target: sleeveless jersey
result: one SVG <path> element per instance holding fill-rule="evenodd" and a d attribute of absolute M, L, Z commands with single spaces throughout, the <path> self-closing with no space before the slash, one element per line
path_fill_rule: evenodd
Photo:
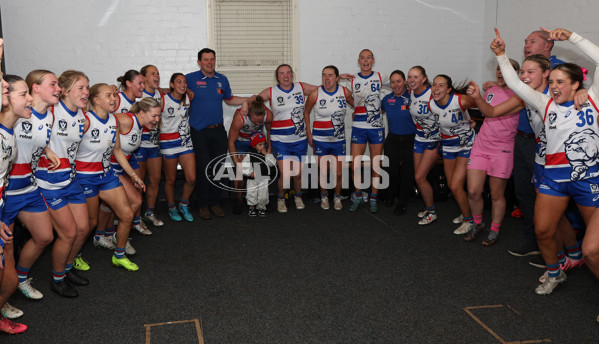
<path fill-rule="evenodd" d="M 168 150 L 183 147 L 193 149 L 192 140 L 191 142 L 190 136 L 189 115 L 190 99 L 188 95 L 184 95 L 186 100 L 183 106 L 180 101 L 176 100 L 169 93 L 162 97 L 163 110 L 161 116 L 162 123 L 160 131 L 160 148 L 162 154 L 171 154 Z"/>
<path fill-rule="evenodd" d="M 444 106 L 440 106 L 432 98 L 429 102 L 429 109 L 439 121 L 439 125 L 445 150 L 450 151 L 452 149 L 445 149 L 449 146 L 464 147 L 472 144 L 472 137 L 476 134 L 470 123 L 470 117 L 468 111 L 461 106 L 461 95 L 452 93 L 447 104 Z"/>
<path fill-rule="evenodd" d="M 558 105 L 551 98 L 546 107 L 544 117 L 544 123 L 547 142 L 546 149 L 546 160 L 544 172 L 544 176 L 556 182 L 569 182 L 599 176 L 599 129 L 597 124 L 599 109 L 590 97 L 581 107 L 581 111 L 574 110 L 573 101 Z"/>
<path fill-rule="evenodd" d="M 119 102 L 116 108 L 115 112 L 122 113 L 127 113 L 135 102 L 136 100 L 134 99 L 132 100 L 127 97 L 123 92 L 119 92 Z"/>
<path fill-rule="evenodd" d="M 244 122 L 242 127 L 240 128 L 238 138 L 237 136 L 237 141 L 249 142 L 252 135 L 258 132 L 265 133 L 264 127 L 270 116 L 270 112 L 266 111 L 263 121 L 258 124 L 253 123 L 248 115 L 244 116 L 239 113 Z"/>
<path fill-rule="evenodd" d="M 10 129 L 4 126 L 0 122 L 0 216 L 3 207 L 4 201 L 4 191 L 7 185 L 8 181 L 8 174 L 12 167 L 14 159 L 16 158 L 17 153 L 17 149 L 16 142 L 13 129 Z"/>
<path fill-rule="evenodd" d="M 27 193 L 37 189 L 38 185 L 33 173 L 37 168 L 39 162 L 43 151 L 48 144 L 52 127 L 53 119 L 53 115 L 49 108 L 43 115 L 32 109 L 32 116 L 28 119 L 21 118 L 15 123 L 14 130 L 17 146 L 17 155 L 9 175 L 9 180 L 6 195 L 17 195 Z"/>
<path fill-rule="evenodd" d="M 157 124 L 152 130 L 148 129 L 144 125 L 142 135 L 141 147 L 146 148 L 154 148 L 159 147 L 159 129 Z M 157 90 L 155 90 L 154 94 L 149 94 L 144 88 L 142 95 L 142 99 L 148 97 L 154 98 L 162 105 L 162 97 L 161 93 Z"/>
<path fill-rule="evenodd" d="M 439 120 L 429 109 L 428 104 L 431 98 L 431 88 L 427 87 L 425 91 L 420 94 L 416 94 L 413 90 L 410 94 L 410 113 L 417 129 L 415 140 L 421 142 L 434 142 L 441 141 L 441 135 L 439 125 Z"/>
<path fill-rule="evenodd" d="M 131 113 L 127 113 L 126 115 L 131 118 L 133 122 L 130 131 L 124 134 L 119 132 L 120 147 L 125 156 L 129 159 L 136 150 L 140 147 L 141 141 L 142 131 L 142 127 L 136 115 Z M 111 162 L 118 163 L 112 156 L 111 157 Z"/>
<path fill-rule="evenodd" d="M 270 88 L 270 99 L 271 109 L 273 113 L 273 120 L 271 130 L 271 140 L 286 143 L 291 143 L 306 140 L 306 134 L 304 116 L 304 109 L 305 105 L 304 92 L 301 83 L 294 83 L 292 88 L 288 91 L 281 89 L 279 85 Z"/>
<path fill-rule="evenodd" d="M 84 115 L 89 120 L 89 125 L 83 136 L 75 161 L 77 173 L 84 176 L 96 175 L 100 176 L 105 174 L 110 171 L 110 159 L 115 144 L 117 129 L 117 122 L 115 116 L 109 113 L 106 119 L 99 118 L 92 110 Z"/>
<path fill-rule="evenodd" d="M 337 89 L 331 93 L 328 93 L 323 86 L 319 87 L 315 104 L 313 108 L 314 113 L 313 132 L 313 140 L 321 142 L 345 142 L 345 118 L 347 106 L 346 102 L 345 89 L 344 87 L 337 85 Z"/>
<path fill-rule="evenodd" d="M 54 107 L 54 121 L 55 125 L 53 125 L 48 146 L 60 159 L 60 165 L 57 169 L 51 170 L 48 169 L 50 161 L 45 155 L 41 156 L 35 175 L 38 184 L 42 189 L 53 190 L 61 189 L 69 185 L 75 177 L 76 172 L 75 167 L 75 159 L 79 145 L 83 136 L 85 121 L 84 113 L 80 108 L 76 113 L 69 110 L 61 100 L 58 105 Z"/>
<path fill-rule="evenodd" d="M 351 82 L 351 89 L 353 94 L 355 109 L 354 111 L 352 127 L 367 129 L 383 128 L 384 124 L 381 112 L 381 98 L 380 90 L 383 84 L 383 79 L 380 73 L 376 72 L 372 72 L 368 77 L 363 76 L 359 73 L 355 74 Z"/>

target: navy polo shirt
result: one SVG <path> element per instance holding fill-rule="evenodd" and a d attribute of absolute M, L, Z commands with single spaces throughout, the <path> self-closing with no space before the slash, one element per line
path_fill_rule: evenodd
<path fill-rule="evenodd" d="M 215 72 L 212 77 L 207 77 L 200 70 L 186 75 L 187 85 L 190 90 L 194 92 L 194 97 L 190 104 L 189 115 L 189 123 L 192 128 L 196 130 L 201 130 L 209 126 L 223 124 L 223 108 L 222 101 L 230 99 L 233 97 L 228 79 L 222 74 Z"/>
<path fill-rule="evenodd" d="M 398 135 L 408 135 L 416 133 L 416 127 L 409 112 L 410 98 L 410 93 L 406 90 L 403 95 L 397 96 L 393 93 L 389 94 L 382 99 L 382 107 L 385 111 L 387 116 L 389 128 L 389 132 Z"/>

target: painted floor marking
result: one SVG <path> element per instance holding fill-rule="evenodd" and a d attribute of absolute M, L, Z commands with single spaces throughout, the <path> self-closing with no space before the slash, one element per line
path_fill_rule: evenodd
<path fill-rule="evenodd" d="M 172 321 L 160 323 L 152 324 L 146 324 L 144 325 L 146 329 L 146 344 L 150 344 L 151 342 L 151 329 L 152 327 L 169 325 L 185 323 L 189 323 L 191 322 L 195 323 L 195 326 L 199 344 L 204 344 L 204 342 L 199 320 L 197 319 L 189 319 L 191 320 Z"/>
<path fill-rule="evenodd" d="M 488 305 L 484 306 L 477 306 L 467 307 L 463 308 L 465 312 L 469 315 L 480 325 L 495 338 L 502 344 L 523 344 L 544 343 L 548 343 L 552 341 L 549 339 L 540 339 L 532 340 L 514 341 L 508 342 L 503 339 L 488 326 L 475 316 L 471 310 L 482 309 L 507 308 L 519 315 L 522 315 L 512 307 L 508 305 Z"/>

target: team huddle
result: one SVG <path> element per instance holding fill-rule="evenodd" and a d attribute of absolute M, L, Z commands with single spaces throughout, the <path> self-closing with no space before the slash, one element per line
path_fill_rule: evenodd
<path fill-rule="evenodd" d="M 292 67 L 284 63 L 275 70 L 276 85 L 248 98 L 233 96 L 225 76 L 214 71 L 215 51 L 206 48 L 198 53 L 199 71 L 185 75 L 177 72 L 170 77 L 168 89 L 161 89 L 158 68 L 149 65 L 119 77 L 120 92 L 105 82 L 90 86 L 86 74 L 70 69 L 58 76 L 47 70 L 34 70 L 24 79 L 14 75 L 2 76 L 0 187 L 0 240 L 2 256 L 0 275 L 0 332 L 21 333 L 28 327 L 10 321 L 24 313 L 6 302 L 17 288 L 29 299 L 42 299 L 42 293 L 32 286 L 28 271 L 57 234 L 52 249 L 52 290 L 63 297 L 78 297 L 77 287 L 90 283 L 80 272 L 91 269 L 81 251 L 93 229 L 93 245 L 112 250 L 111 263 L 132 272 L 140 268 L 127 257 L 136 254 L 128 239 L 132 228 L 144 236 L 153 234 L 147 223 L 157 228 L 164 225 L 154 212 L 162 172 L 170 220 L 194 222 L 188 203 L 198 181 L 199 216 L 203 219 L 226 216 L 219 205 L 220 191 L 211 186 L 205 172 L 210 161 L 227 152 L 246 179 L 235 183 L 234 213 L 241 213 L 244 189 L 249 216 L 266 216 L 270 168 L 278 168 L 276 210 L 287 213 L 286 189 L 293 189 L 295 208 L 303 209 L 301 177 L 302 162 L 310 145 L 321 169 L 335 170 L 333 187 L 320 178 L 320 208 L 342 211 L 342 173 L 348 136 L 353 174 L 363 169 L 361 159 L 368 147 L 370 157 L 389 156 L 391 184 L 388 190 L 380 190 L 380 174 L 372 167 L 369 189 L 356 185 L 348 211 L 356 212 L 367 200 L 370 213 L 378 212 L 379 191 L 385 191 L 385 203 L 393 204 L 397 195 L 396 215 L 405 214 L 407 201 L 415 183 L 426 209 L 418 213 L 420 226 L 437 221 L 432 187 L 427 176 L 440 159 L 451 191 L 460 209 L 454 233 L 471 242 L 486 228 L 483 246 L 496 243 L 506 209 L 505 190 L 512 174 L 534 189 L 534 232 L 527 248 L 512 253 L 521 256 L 539 249 L 547 268 L 535 293 L 548 295 L 567 278 L 564 272 L 585 263 L 599 277 L 599 214 L 595 212 L 599 199 L 599 137 L 597 101 L 598 72 L 587 92 L 583 87 L 584 74 L 580 66 L 553 60 L 541 54 L 528 54 L 521 66 L 507 57 L 503 41 L 498 32 L 490 47 L 498 58 L 497 81 L 486 85 L 484 96 L 474 82 L 456 86 L 448 75 L 438 75 L 430 82 L 423 66 L 412 67 L 407 75 L 396 69 L 388 78 L 373 70 L 374 54 L 366 48 L 359 53 L 359 74 L 341 74 L 333 64 L 322 68 L 322 85 L 294 82 Z M 577 34 L 559 29 L 538 31 L 530 35 L 543 42 L 568 40 L 599 65 L 599 47 Z M 588 228 L 581 246 L 565 212 L 571 199 Z M 13 235 L 17 219 L 32 234 L 15 262 Z M 491 224 L 488 229 L 482 221 L 483 203 L 482 194 L 488 176 L 492 202 Z M 222 101 L 237 106 L 228 134 L 223 128 Z M 486 117 L 478 134 L 474 129 L 467 109 L 478 108 Z M 183 170 L 185 181 L 178 205 L 175 201 L 175 183 L 178 166 Z M 351 135 L 346 132 L 345 118 L 349 106 L 353 107 Z M 518 156 L 519 145 L 534 147 L 533 155 Z M 529 165 L 530 175 L 521 174 L 517 164 Z M 533 208 L 521 206 L 532 223 Z M 382 87 L 390 86 L 392 92 L 383 97 Z M 350 87 L 339 85 L 340 78 L 348 80 Z"/>

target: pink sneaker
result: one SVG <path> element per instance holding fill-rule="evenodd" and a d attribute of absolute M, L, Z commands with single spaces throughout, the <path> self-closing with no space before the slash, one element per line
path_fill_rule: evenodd
<path fill-rule="evenodd" d="M 584 258 L 582 258 L 579 260 L 572 259 L 568 257 L 566 257 L 566 262 L 562 265 L 560 266 L 563 271 L 569 271 L 576 267 L 579 267 L 584 265 L 585 263 Z"/>
<path fill-rule="evenodd" d="M 0 332 L 4 332 L 10 334 L 19 334 L 27 330 L 27 326 L 23 324 L 14 322 L 5 317 L 1 317 L 0 320 Z"/>

